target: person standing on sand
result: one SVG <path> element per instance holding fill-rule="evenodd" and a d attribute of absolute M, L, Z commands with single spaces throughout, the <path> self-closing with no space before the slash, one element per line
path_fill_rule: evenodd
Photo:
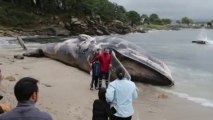
<path fill-rule="evenodd" d="M 38 108 L 35 107 L 35 103 L 37 102 L 38 98 L 38 91 L 39 93 L 38 84 L 38 80 L 29 77 L 25 77 L 25 78 L 20 79 L 16 84 L 14 88 L 14 93 L 18 103 L 17 107 L 13 109 L 9 112 L 4 113 L 0 115 L 0 120 L 52 120 L 52 118 L 49 114 L 45 112 L 41 112 Z"/>
<path fill-rule="evenodd" d="M 93 104 L 93 111 L 92 120 L 108 120 L 109 116 L 109 112 L 108 112 L 110 108 L 110 106 L 106 101 L 106 96 L 105 98 L 106 90 L 106 89 L 102 87 L 103 88 L 99 88 L 99 90 L 98 95 L 99 99 L 96 99 Z"/>
<path fill-rule="evenodd" d="M 95 49 L 93 53 L 93 55 L 89 55 L 87 59 L 88 62 L 91 68 L 93 61 L 94 63 L 95 58 L 97 58 L 100 53 L 100 49 Z"/>
<path fill-rule="evenodd" d="M 100 64 L 98 58 L 96 57 L 92 65 L 92 80 L 90 86 L 90 90 L 93 90 L 93 85 L 94 85 L 96 90 L 98 90 L 98 82 L 100 71 Z"/>
<path fill-rule="evenodd" d="M 95 49 L 92 56 L 89 55 L 87 59 L 88 62 L 90 67 L 90 74 L 92 74 L 92 65 L 94 62 L 95 58 L 97 58 L 100 53 L 100 51 L 99 53 L 100 49 Z"/>
<path fill-rule="evenodd" d="M 109 85 L 106 91 L 106 101 L 112 105 L 110 106 L 112 106 L 116 109 L 116 113 L 112 115 L 110 120 L 131 120 L 132 116 L 134 112 L 133 106 L 132 104 L 134 99 L 135 99 L 138 97 L 137 90 L 135 83 L 129 80 L 124 77 L 124 72 L 122 69 L 118 69 L 116 72 L 116 74 L 118 78 L 109 84 Z"/>
<path fill-rule="evenodd" d="M 100 53 L 100 49 L 96 49 L 93 54 L 93 56 L 90 60 L 90 63 L 93 63 L 95 59 L 96 58 L 97 58 Z"/>
<path fill-rule="evenodd" d="M 99 53 L 100 49 L 95 49 L 93 55 L 88 57 L 87 61 L 89 62 L 90 68 L 90 74 L 92 77 L 91 83 L 90 86 L 90 90 L 93 90 L 93 83 L 95 85 L 95 89 L 99 89 L 98 88 L 97 86 L 100 72 L 100 64 L 98 58 Z"/>
<path fill-rule="evenodd" d="M 106 80 L 105 81 L 106 87 L 108 87 L 109 80 L 108 79 L 109 75 L 109 71 L 112 66 L 112 59 L 110 54 L 109 53 L 108 49 L 106 48 L 104 48 L 104 50 L 102 54 L 98 55 L 98 57 L 101 67 L 100 73 L 99 84 L 99 88 L 102 87 L 102 79 Z"/>

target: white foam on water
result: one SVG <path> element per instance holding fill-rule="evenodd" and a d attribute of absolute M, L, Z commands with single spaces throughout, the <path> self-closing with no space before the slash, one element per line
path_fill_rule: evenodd
<path fill-rule="evenodd" d="M 201 28 L 201 31 L 198 37 L 198 40 L 206 41 L 207 44 L 213 44 L 213 40 L 212 40 L 208 37 L 207 32 L 204 27 L 202 30 Z"/>
<path fill-rule="evenodd" d="M 12 49 L 15 48 L 21 48 L 21 47 L 16 38 L 14 37 L 0 37 L 0 48 Z M 33 49 L 37 48 L 43 44 L 37 43 L 33 43 L 29 42 L 24 44 L 28 47 L 27 48 Z"/>
<path fill-rule="evenodd" d="M 14 40 L 16 38 L 12 37 L 0 37 L 0 45 L 8 45 L 10 40 Z"/>
<path fill-rule="evenodd" d="M 207 44 L 213 44 L 213 40 L 207 40 Z"/>
<path fill-rule="evenodd" d="M 0 48 L 12 48 L 17 47 L 17 43 L 16 38 L 12 37 L 0 37 Z"/>
<path fill-rule="evenodd" d="M 203 106 L 208 107 L 209 107 L 213 108 L 213 101 L 209 100 L 205 98 L 195 97 L 189 95 L 185 93 L 178 92 L 170 90 L 160 88 L 160 90 L 161 90 L 165 92 L 170 93 L 179 97 L 182 98 L 186 99 L 195 103 L 197 103 Z"/>

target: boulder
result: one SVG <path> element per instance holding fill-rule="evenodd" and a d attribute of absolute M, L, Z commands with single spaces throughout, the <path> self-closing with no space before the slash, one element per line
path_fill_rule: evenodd
<path fill-rule="evenodd" d="M 14 58 L 19 59 L 24 59 L 24 56 L 22 55 L 14 55 Z"/>
<path fill-rule="evenodd" d="M 69 36 L 70 35 L 70 31 L 65 29 L 61 27 L 54 27 L 56 26 L 48 28 L 52 33 L 53 35 L 60 36 Z"/>

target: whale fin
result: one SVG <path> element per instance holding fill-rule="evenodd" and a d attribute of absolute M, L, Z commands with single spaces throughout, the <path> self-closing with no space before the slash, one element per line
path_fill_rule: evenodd
<path fill-rule="evenodd" d="M 112 50 L 112 53 L 111 53 L 113 61 L 113 65 L 111 66 L 116 66 L 111 70 L 114 71 L 115 71 L 115 69 L 121 68 L 121 70 L 122 68 L 125 73 L 125 78 L 128 78 L 126 79 L 131 80 L 131 77 L 129 73 L 123 65 L 116 56 L 115 52 Z"/>
<path fill-rule="evenodd" d="M 24 42 L 21 37 L 18 36 L 17 38 L 18 42 L 24 50 L 27 50 L 27 47 L 26 47 Z"/>

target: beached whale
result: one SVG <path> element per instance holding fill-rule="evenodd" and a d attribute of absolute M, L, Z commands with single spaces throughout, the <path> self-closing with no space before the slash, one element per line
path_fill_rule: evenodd
<path fill-rule="evenodd" d="M 64 63 L 80 69 L 89 73 L 90 67 L 88 62 L 88 58 L 92 56 L 95 49 L 100 48 L 108 48 L 112 51 L 111 56 L 112 54 L 112 67 L 110 79 L 115 79 L 114 71 L 119 68 L 122 68 L 125 72 L 125 76 L 129 79 L 136 81 L 155 85 L 166 86 L 170 86 L 174 85 L 172 78 L 171 73 L 167 66 L 161 61 L 157 59 L 146 54 L 135 45 L 127 41 L 120 38 L 114 37 L 91 37 L 87 35 L 80 35 L 79 37 L 70 39 L 60 43 L 50 43 L 46 44 L 35 50 L 24 53 L 25 56 L 39 57 L 44 56 L 49 57 L 55 59 Z"/>

